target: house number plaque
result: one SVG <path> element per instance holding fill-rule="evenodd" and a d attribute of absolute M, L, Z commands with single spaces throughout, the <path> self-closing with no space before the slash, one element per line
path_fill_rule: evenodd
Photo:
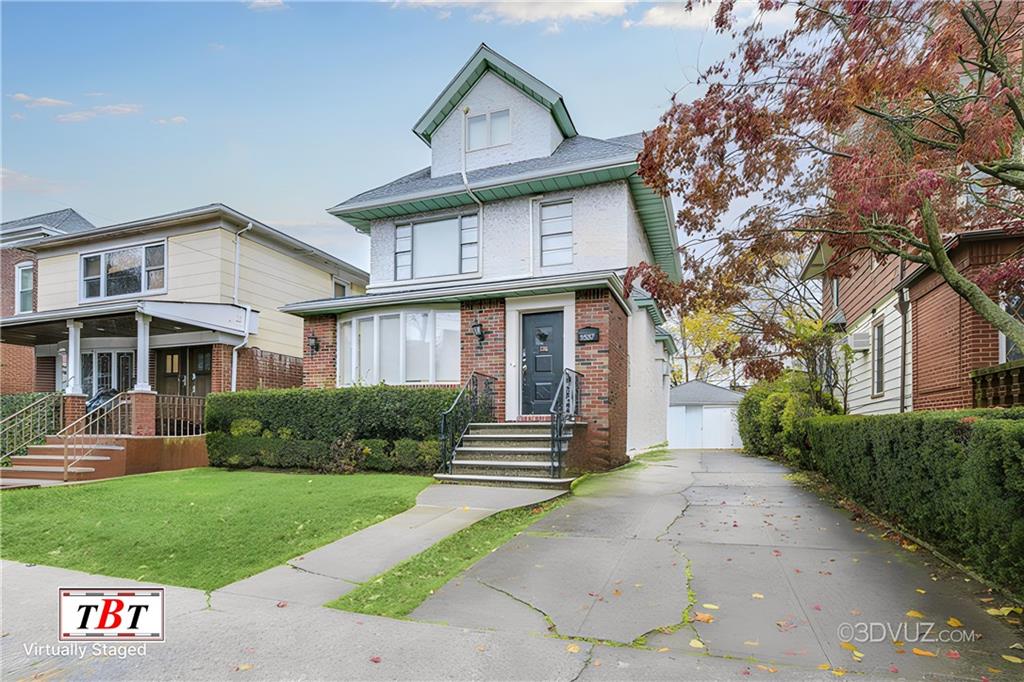
<path fill-rule="evenodd" d="M 599 339 L 599 330 L 594 327 L 586 327 L 577 330 L 577 341 L 581 344 L 597 342 Z"/>

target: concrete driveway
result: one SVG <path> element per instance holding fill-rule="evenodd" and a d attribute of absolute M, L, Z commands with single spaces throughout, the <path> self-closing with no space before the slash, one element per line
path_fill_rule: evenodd
<path fill-rule="evenodd" d="M 950 571 L 922 552 L 908 553 L 791 482 L 782 466 L 728 452 L 674 451 L 666 458 L 589 480 L 579 495 L 438 591 L 406 621 L 362 616 L 317 606 L 228 593 L 169 588 L 166 643 L 149 645 L 145 656 L 70 655 L 33 649 L 33 645 L 56 645 L 57 587 L 132 585 L 131 581 L 3 561 L 3 629 L 0 645 L 1 678 L 184 679 L 407 679 L 613 680 L 836 679 L 835 674 L 861 674 L 860 679 L 1024 679 L 1024 669 L 1000 657 L 1022 653 L 1009 647 L 1024 638 L 983 609 L 1005 603 L 962 574 Z"/>

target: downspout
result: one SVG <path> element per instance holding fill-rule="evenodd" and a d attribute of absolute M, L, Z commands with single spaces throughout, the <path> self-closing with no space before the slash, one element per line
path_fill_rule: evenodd
<path fill-rule="evenodd" d="M 483 204 L 473 192 L 469 183 L 466 168 L 466 159 L 468 143 L 468 137 L 467 122 L 470 109 L 466 106 L 463 110 L 462 129 L 462 134 L 461 175 L 467 193 L 470 197 L 479 207 L 478 234 L 478 267 L 482 267 L 483 254 L 482 251 L 484 220 L 484 209 Z"/>
<path fill-rule="evenodd" d="M 251 306 L 245 304 L 244 329 L 242 342 L 232 348 L 231 383 L 231 392 L 235 392 L 237 388 L 237 377 L 238 351 L 247 345 L 250 333 Z M 250 221 L 247 226 L 235 233 L 234 281 L 233 292 L 233 304 L 238 306 L 238 298 L 240 275 L 240 239 L 242 234 L 253 229 L 253 225 Z"/>
<path fill-rule="evenodd" d="M 906 412 L 906 368 L 907 346 L 907 334 L 909 307 L 909 291 L 904 287 L 899 290 L 897 306 L 901 319 L 900 346 L 901 353 L 900 372 L 900 384 L 899 413 Z M 906 262 L 901 257 L 899 268 L 899 280 L 903 281 Z"/>

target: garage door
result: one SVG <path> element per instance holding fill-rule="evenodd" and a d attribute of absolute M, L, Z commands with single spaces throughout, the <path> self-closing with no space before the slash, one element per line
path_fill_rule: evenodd
<path fill-rule="evenodd" d="M 714 449 L 742 447 L 737 428 L 735 414 L 735 406 L 678 405 L 669 407 L 668 430 L 670 447 L 691 449 L 700 448 Z"/>

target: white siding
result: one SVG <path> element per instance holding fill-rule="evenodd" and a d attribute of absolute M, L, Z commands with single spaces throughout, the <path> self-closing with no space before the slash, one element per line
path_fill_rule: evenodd
<path fill-rule="evenodd" d="M 849 335 L 865 333 L 870 338 L 874 321 L 880 318 L 884 320 L 884 342 L 883 346 L 884 368 L 884 394 L 872 396 L 872 352 L 855 353 L 852 362 L 848 404 L 848 412 L 859 414 L 877 414 L 898 412 L 900 393 L 900 349 L 901 319 L 896 306 L 896 297 L 894 293 L 875 305 L 874 314 L 869 312 L 847 327 Z M 907 325 L 907 345 L 905 378 L 906 386 L 906 410 L 912 410 L 911 317 Z"/>
<path fill-rule="evenodd" d="M 629 385 L 627 405 L 627 450 L 643 449 L 667 440 L 667 412 L 669 397 L 669 379 L 664 376 L 667 368 L 667 358 L 663 346 L 654 339 L 655 331 L 654 324 L 645 310 L 635 310 L 629 319 Z"/>
<path fill-rule="evenodd" d="M 510 113 L 511 140 L 508 144 L 471 151 L 466 154 L 466 169 L 472 170 L 529 159 L 549 156 L 563 139 L 549 111 L 538 103 L 493 73 L 487 72 L 471 89 L 436 130 L 431 139 L 432 161 L 432 176 L 437 177 L 461 172 L 463 139 L 463 110 L 468 107 L 470 116 L 508 109 Z"/>

